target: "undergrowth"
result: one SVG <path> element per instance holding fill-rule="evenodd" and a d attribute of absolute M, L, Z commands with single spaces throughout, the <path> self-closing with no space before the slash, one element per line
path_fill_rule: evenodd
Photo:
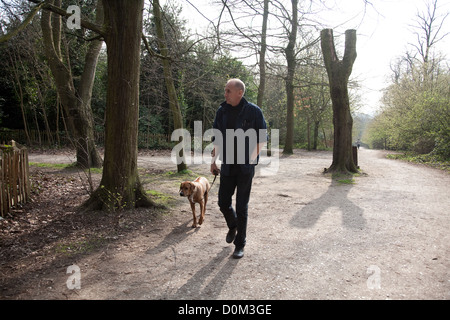
<path fill-rule="evenodd" d="M 435 168 L 450 172 L 450 160 L 446 159 L 441 159 L 443 158 L 436 155 L 428 154 L 417 154 L 410 152 L 404 152 L 406 153 L 392 154 L 387 154 L 385 158 L 392 159 L 396 159 L 406 161 L 413 163 L 422 164 Z"/>

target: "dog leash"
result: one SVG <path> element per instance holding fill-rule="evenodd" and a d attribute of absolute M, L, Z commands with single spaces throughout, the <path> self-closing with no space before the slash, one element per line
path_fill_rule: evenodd
<path fill-rule="evenodd" d="M 214 176 L 215 176 L 209 190 L 211 190 L 211 189 L 215 182 L 218 175 L 218 173 L 216 172 L 214 172 Z"/>

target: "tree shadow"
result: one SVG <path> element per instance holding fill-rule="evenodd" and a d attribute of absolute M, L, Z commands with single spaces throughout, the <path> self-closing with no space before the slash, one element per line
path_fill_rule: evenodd
<path fill-rule="evenodd" d="M 193 234 L 198 232 L 201 228 L 191 228 L 190 225 L 193 222 L 191 218 L 184 223 L 172 229 L 173 230 L 164 237 L 164 238 L 157 246 L 150 248 L 146 251 L 146 254 L 156 254 L 162 252 L 167 249 L 183 241 L 188 237 Z"/>
<path fill-rule="evenodd" d="M 177 291 L 174 293 L 166 293 L 165 299 L 216 299 L 220 294 L 224 285 L 232 274 L 235 267 L 237 266 L 238 260 L 231 257 L 232 248 L 231 245 L 223 248 L 220 252 L 205 265 L 200 268 L 194 275 L 189 278 L 185 284 L 178 288 L 173 288 Z M 201 228 L 190 229 L 191 219 L 186 222 L 176 227 L 168 234 L 164 238 L 157 246 L 147 249 L 146 254 L 157 254 L 163 252 L 168 249 L 171 249 L 176 259 L 177 253 L 174 246 L 182 242 L 187 238 L 200 230 Z M 173 272 L 176 272 L 176 266 Z M 228 260 L 223 264 L 226 259 Z"/>
<path fill-rule="evenodd" d="M 291 219 L 290 224 L 295 227 L 304 229 L 311 228 L 315 225 L 324 212 L 333 207 L 342 212 L 342 223 L 344 227 L 351 229 L 361 229 L 365 228 L 366 220 L 363 215 L 363 209 L 356 205 L 350 200 L 348 198 L 348 194 L 353 186 L 352 184 L 344 184 L 334 180 L 333 179 L 326 192 L 318 198 L 313 200 L 308 203 Z"/>

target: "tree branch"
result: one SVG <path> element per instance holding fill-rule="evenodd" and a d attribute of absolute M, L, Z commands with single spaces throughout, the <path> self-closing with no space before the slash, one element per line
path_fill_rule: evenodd
<path fill-rule="evenodd" d="M 67 12 L 61 8 L 44 1 L 34 0 L 27 0 L 30 2 L 37 4 L 42 7 L 42 9 L 48 10 L 52 12 L 60 15 L 67 18 L 71 16 L 72 14 Z M 95 32 L 104 37 L 106 36 L 106 32 L 102 27 L 90 22 L 80 18 L 80 22 L 81 26 L 85 28 Z"/>
<path fill-rule="evenodd" d="M 24 29 L 32 20 L 39 10 L 43 7 L 45 3 L 41 2 L 33 8 L 26 18 L 17 28 L 6 34 L 1 36 L 0 39 L 0 43 L 8 41 L 8 40 L 16 35 Z"/>
<path fill-rule="evenodd" d="M 173 59 L 169 56 L 166 56 L 159 54 L 156 52 L 150 47 L 145 35 L 143 33 L 142 35 L 142 39 L 144 43 L 145 47 L 151 56 L 157 57 L 164 60 L 164 59 L 171 60 Z"/>

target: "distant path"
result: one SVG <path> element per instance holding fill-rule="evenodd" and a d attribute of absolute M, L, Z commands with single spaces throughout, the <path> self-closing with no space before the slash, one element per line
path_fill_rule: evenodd
<path fill-rule="evenodd" d="M 331 153 L 298 151 L 293 156 L 281 158 L 278 175 L 255 177 L 249 208 L 248 238 L 244 258 L 236 260 L 230 258 L 234 247 L 225 242 L 226 226 L 217 206 L 218 182 L 213 188 L 205 223 L 199 229 L 190 229 L 191 215 L 187 201 L 180 201 L 173 214 L 159 224 L 143 230 L 138 236 L 111 247 L 107 251 L 85 257 L 78 264 L 86 266 L 83 270 L 83 289 L 68 295 L 73 299 L 450 299 L 450 177 L 448 173 L 383 157 L 384 151 L 360 149 L 359 164 L 364 174 L 355 178 L 354 184 L 339 183 L 322 174 L 323 169 L 331 164 Z M 166 157 L 153 156 L 139 157 L 139 166 L 174 168 Z M 206 165 L 193 168 L 211 179 Z M 174 197 L 178 191 L 174 185 Z"/>

